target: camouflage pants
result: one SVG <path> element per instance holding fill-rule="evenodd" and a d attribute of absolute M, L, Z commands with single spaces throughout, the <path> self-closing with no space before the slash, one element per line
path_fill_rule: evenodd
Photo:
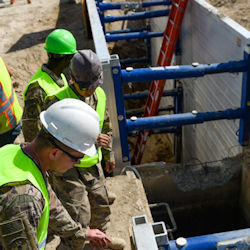
<path fill-rule="evenodd" d="M 107 223 L 109 222 L 110 210 L 108 199 L 107 190 L 105 184 L 105 179 L 101 165 L 97 163 L 97 165 L 87 168 L 74 167 L 63 174 L 58 173 L 50 171 L 50 178 L 49 178 L 51 185 L 57 196 L 65 207 L 73 219 L 81 224 L 85 228 L 89 227 L 92 228 L 97 228 L 104 232 L 106 231 Z"/>

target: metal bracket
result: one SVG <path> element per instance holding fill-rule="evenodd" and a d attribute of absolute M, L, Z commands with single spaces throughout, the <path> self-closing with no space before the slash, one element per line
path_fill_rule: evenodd
<path fill-rule="evenodd" d="M 147 217 L 146 215 L 142 215 L 140 216 L 136 216 L 132 217 L 133 225 L 133 230 L 134 236 L 135 246 L 137 250 L 158 250 L 158 247 L 169 244 L 168 243 L 167 231 L 164 222 L 160 222 L 154 223 L 152 224 L 148 222 Z"/>

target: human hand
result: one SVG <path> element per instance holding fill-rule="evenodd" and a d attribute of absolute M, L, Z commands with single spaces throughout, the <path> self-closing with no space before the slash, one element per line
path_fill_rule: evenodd
<path fill-rule="evenodd" d="M 97 249 L 96 248 L 96 246 L 100 248 L 98 249 L 103 249 L 108 247 L 108 242 L 111 242 L 111 239 L 105 234 L 98 229 L 89 229 L 87 233 L 87 235 L 86 239 L 89 240 L 91 246 L 93 250 Z"/>
<path fill-rule="evenodd" d="M 99 146 L 107 147 L 109 144 L 111 140 L 109 136 L 105 134 L 101 134 L 101 133 L 98 135 L 97 142 Z"/>
<path fill-rule="evenodd" d="M 115 161 L 111 162 L 107 161 L 105 163 L 105 171 L 108 173 L 114 172 L 113 171 L 115 168 Z"/>

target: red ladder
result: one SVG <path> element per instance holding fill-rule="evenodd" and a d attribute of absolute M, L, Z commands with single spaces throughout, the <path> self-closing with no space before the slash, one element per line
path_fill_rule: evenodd
<path fill-rule="evenodd" d="M 188 0 L 172 0 L 172 4 L 166 28 L 165 30 L 161 47 L 157 63 L 157 66 L 170 66 L 171 62 L 176 46 L 180 32 L 181 26 Z M 157 115 L 166 80 L 156 80 L 151 82 L 151 85 L 144 112 L 144 117 L 153 116 Z M 131 165 L 140 164 L 143 154 L 147 138 L 151 134 L 151 130 L 141 130 L 139 133 L 133 156 L 131 160 Z"/>

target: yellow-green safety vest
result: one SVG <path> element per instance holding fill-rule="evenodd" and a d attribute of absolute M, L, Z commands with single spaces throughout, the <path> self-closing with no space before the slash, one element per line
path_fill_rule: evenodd
<path fill-rule="evenodd" d="M 98 100 L 97 101 L 96 112 L 98 113 L 99 117 L 99 121 L 100 133 L 102 130 L 106 108 L 106 96 L 104 91 L 101 87 L 97 87 L 95 91 Z M 75 165 L 75 166 L 80 167 L 89 167 L 93 166 L 102 160 L 102 156 L 101 147 L 99 147 L 97 153 L 93 156 L 92 157 L 86 156 L 82 159 L 80 164 Z M 80 99 L 69 86 L 65 86 L 56 92 L 51 95 L 51 96 L 55 96 L 60 100 L 67 98 L 69 98 Z M 45 99 L 46 100 L 47 96 Z"/>
<path fill-rule="evenodd" d="M 24 91 L 24 102 L 26 98 L 26 93 L 29 87 L 32 83 L 37 81 L 38 82 L 40 87 L 45 91 L 48 96 L 61 88 L 49 75 L 49 74 L 43 71 L 41 66 L 40 68 L 36 73 L 31 79 L 27 85 Z M 64 75 L 65 74 L 61 74 L 61 77 L 64 82 L 64 83 L 67 87 L 67 81 Z"/>
<path fill-rule="evenodd" d="M 22 185 L 25 181 L 29 181 L 33 185 L 41 192 L 44 198 L 45 203 L 39 223 L 37 229 L 37 237 L 39 249 L 43 250 L 45 249 L 46 241 L 49 219 L 49 197 L 45 181 L 42 174 L 36 165 L 28 156 L 24 154 L 20 146 L 20 145 L 9 144 L 5 146 L 0 149 L 1 168 L 0 175 L 0 186 L 6 185 L 13 186 Z"/>
<path fill-rule="evenodd" d="M 0 56 L 0 134 L 7 132 L 12 129 L 15 128 L 21 119 L 23 111 L 19 103 L 15 92 L 13 88 L 11 78 L 7 69 L 4 62 Z"/>

